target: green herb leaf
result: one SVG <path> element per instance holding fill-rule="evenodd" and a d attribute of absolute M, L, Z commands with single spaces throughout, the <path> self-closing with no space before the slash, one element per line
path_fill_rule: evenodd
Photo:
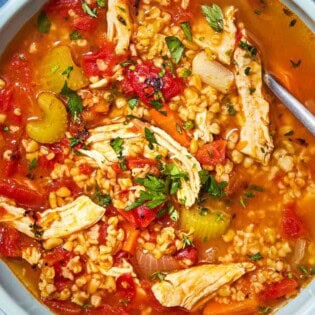
<path fill-rule="evenodd" d="M 69 36 L 70 40 L 75 40 L 82 39 L 82 35 L 76 30 L 75 30 L 71 32 Z"/>
<path fill-rule="evenodd" d="M 167 163 L 165 164 L 164 164 L 162 169 L 161 171 L 163 175 L 165 175 L 169 176 L 173 178 L 181 178 L 188 179 L 188 175 L 187 173 L 182 171 L 176 164 L 172 163 Z"/>
<path fill-rule="evenodd" d="M 191 70 L 184 68 L 180 74 L 179 76 L 183 78 L 186 78 L 190 76 L 191 74 Z"/>
<path fill-rule="evenodd" d="M 128 102 L 129 108 L 133 110 L 137 105 L 138 107 L 139 101 L 139 99 L 135 97 L 136 98 L 132 98 L 128 100 Z"/>
<path fill-rule="evenodd" d="M 201 7 L 202 11 L 205 16 L 208 23 L 216 32 L 222 32 L 223 30 L 223 20 L 224 18 L 223 13 L 221 9 L 218 5 L 214 4 L 213 3 L 212 7 L 206 5 L 202 5 Z"/>
<path fill-rule="evenodd" d="M 221 182 L 217 182 L 214 177 L 214 176 L 210 174 L 207 171 L 203 170 L 199 172 L 199 176 L 202 184 L 202 191 L 206 192 L 214 199 L 219 199 L 225 196 L 225 193 L 224 188 L 229 184 L 225 181 Z"/>
<path fill-rule="evenodd" d="M 150 276 L 150 280 L 156 280 L 163 281 L 165 278 L 165 274 L 161 272 L 155 272 Z"/>
<path fill-rule="evenodd" d="M 168 212 L 169 215 L 171 220 L 175 221 L 176 222 L 177 222 L 179 218 L 179 214 L 175 207 L 172 205 L 173 206 L 169 207 Z"/>
<path fill-rule="evenodd" d="M 183 249 L 185 249 L 185 248 L 190 246 L 194 246 L 193 242 L 188 238 L 192 235 L 191 234 L 187 234 L 183 233 L 182 235 Z"/>
<path fill-rule="evenodd" d="M 291 64 L 293 68 L 298 68 L 301 64 L 302 62 L 300 58 L 298 61 L 295 61 L 291 59 L 290 60 Z"/>
<path fill-rule="evenodd" d="M 8 132 L 9 131 L 9 127 L 7 125 L 3 125 L 2 130 L 4 132 Z"/>
<path fill-rule="evenodd" d="M 264 314 L 264 315 L 268 314 L 273 310 L 269 307 L 261 306 L 258 306 L 257 308 L 260 314 Z"/>
<path fill-rule="evenodd" d="M 111 198 L 108 194 L 104 194 L 104 193 L 100 191 L 99 187 L 96 183 L 95 189 L 95 193 L 92 195 L 91 199 L 100 206 L 105 207 L 109 206 L 112 202 Z"/>
<path fill-rule="evenodd" d="M 247 191 L 243 193 L 245 194 L 244 195 L 248 198 L 254 198 L 255 196 L 255 194 L 253 192 Z"/>
<path fill-rule="evenodd" d="M 37 21 L 37 28 L 40 33 L 48 34 L 50 32 L 51 24 L 51 23 L 47 15 L 43 10 L 39 15 Z"/>
<path fill-rule="evenodd" d="M 123 149 L 123 145 L 124 141 L 122 138 L 118 137 L 115 139 L 111 140 L 110 144 L 112 148 L 115 152 L 117 156 L 118 157 L 120 158 L 122 154 Z"/>
<path fill-rule="evenodd" d="M 28 168 L 30 171 L 36 168 L 37 166 L 37 159 L 33 158 L 35 159 L 32 159 L 28 167 Z"/>
<path fill-rule="evenodd" d="M 149 148 L 152 149 L 154 148 L 153 144 L 157 144 L 157 141 L 154 134 L 149 128 L 145 127 L 145 137 L 146 139 L 149 143 Z"/>
<path fill-rule="evenodd" d="M 246 67 L 246 69 L 244 71 L 245 75 L 247 75 L 247 77 L 250 73 L 251 69 L 250 67 Z"/>
<path fill-rule="evenodd" d="M 67 84 L 67 81 L 65 81 L 65 83 L 60 93 L 68 98 L 67 106 L 70 113 L 72 117 L 76 120 L 79 113 L 80 114 L 83 110 L 83 106 L 82 101 L 79 95 L 74 91 L 69 88 Z"/>
<path fill-rule="evenodd" d="M 106 0 L 97 0 L 97 3 L 99 7 L 105 7 L 106 5 Z"/>
<path fill-rule="evenodd" d="M 226 104 L 227 110 L 228 110 L 228 114 L 231 116 L 235 116 L 237 112 L 234 107 L 230 101 L 229 100 Z"/>
<path fill-rule="evenodd" d="M 69 138 L 70 143 L 70 147 L 73 148 L 79 144 L 80 144 L 84 141 L 81 140 L 83 139 L 73 137 Z"/>
<path fill-rule="evenodd" d="M 68 66 L 62 73 L 62 75 L 66 75 L 67 78 L 71 77 L 70 76 L 70 74 L 73 70 L 73 66 Z"/>
<path fill-rule="evenodd" d="M 189 22 L 181 22 L 180 25 L 184 33 L 188 40 L 192 41 L 192 37 L 191 26 Z"/>
<path fill-rule="evenodd" d="M 182 56 L 184 51 L 184 47 L 180 40 L 177 37 L 173 36 L 169 36 L 165 38 L 165 39 L 167 46 L 171 54 L 173 61 L 177 64 L 180 60 Z"/>
<path fill-rule="evenodd" d="M 247 204 L 246 201 L 247 200 L 243 198 L 245 197 L 240 197 L 240 203 L 244 209 L 245 207 L 246 209 Z"/>
<path fill-rule="evenodd" d="M 122 67 L 126 67 L 134 64 L 135 63 L 131 60 L 127 60 L 125 61 L 120 63 L 120 64 Z"/>
<path fill-rule="evenodd" d="M 307 269 L 304 265 L 301 265 L 298 267 L 301 272 L 305 274 L 309 274 L 308 270 Z"/>
<path fill-rule="evenodd" d="M 252 255 L 248 255 L 249 258 L 253 261 L 258 261 L 264 258 L 262 256 L 260 253 L 261 252 L 257 252 L 257 253 L 251 256 Z"/>
<path fill-rule="evenodd" d="M 183 126 L 184 130 L 190 130 L 194 128 L 195 127 L 195 123 L 192 121 L 187 121 L 185 122 L 184 122 Z"/>
<path fill-rule="evenodd" d="M 150 104 L 157 110 L 160 110 L 163 106 L 163 105 L 160 101 L 156 100 L 152 100 L 151 102 L 150 100 Z"/>
<path fill-rule="evenodd" d="M 290 21 L 289 25 L 290 27 L 294 27 L 297 22 L 297 21 L 298 20 L 294 19 Z"/>
<path fill-rule="evenodd" d="M 60 66 L 58 65 L 56 65 L 52 67 L 51 70 L 52 73 L 56 73 L 60 68 Z"/>
<path fill-rule="evenodd" d="M 85 13 L 94 18 L 98 17 L 97 16 L 97 9 L 95 8 L 93 9 L 92 10 L 84 0 L 82 3 L 82 8 L 84 12 Z"/>
<path fill-rule="evenodd" d="M 257 54 L 257 49 L 253 46 L 249 45 L 246 41 L 240 41 L 239 46 L 242 49 L 248 52 L 253 59 Z"/>
<path fill-rule="evenodd" d="M 252 185 L 248 186 L 249 191 L 250 190 L 253 190 L 259 192 L 263 192 L 266 190 L 262 187 L 257 185 Z"/>

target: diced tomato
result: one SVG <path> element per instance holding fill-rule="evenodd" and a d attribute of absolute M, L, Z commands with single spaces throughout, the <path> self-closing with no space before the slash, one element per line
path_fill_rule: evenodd
<path fill-rule="evenodd" d="M 278 282 L 270 284 L 270 285 L 260 293 L 260 296 L 261 300 L 266 301 L 274 300 L 283 297 L 288 294 L 292 293 L 297 289 L 298 285 L 297 281 L 294 279 L 290 279 L 286 278 Z"/>
<path fill-rule="evenodd" d="M 54 300 L 50 300 L 46 298 L 42 298 L 42 300 L 47 306 L 55 311 L 60 314 L 64 315 L 68 315 L 83 314 L 83 309 L 79 306 L 71 302 L 67 301 Z"/>
<path fill-rule="evenodd" d="M 11 179 L 9 180 L 3 180 L 0 184 L 0 195 L 2 195 L 8 198 L 15 200 L 15 201 L 19 206 L 23 206 L 33 208 L 39 208 L 43 203 L 43 196 L 38 193 L 27 186 L 25 185 L 19 184 L 15 181 Z"/>
<path fill-rule="evenodd" d="M 182 249 L 175 254 L 175 258 L 178 260 L 190 260 L 192 263 L 193 264 L 197 263 L 198 256 L 198 252 L 196 248 L 192 246 L 185 247 L 187 248 Z"/>
<path fill-rule="evenodd" d="M 97 28 L 99 21 L 96 19 L 89 16 L 83 16 L 81 17 L 75 18 L 73 23 L 73 27 L 78 30 L 83 31 L 92 31 Z"/>
<path fill-rule="evenodd" d="M 107 233 L 108 224 L 104 223 L 100 226 L 99 232 L 99 236 L 98 240 L 100 244 L 104 244 L 106 243 L 106 239 Z"/>
<path fill-rule="evenodd" d="M 127 221 L 134 225 L 137 228 L 145 228 L 148 226 L 156 219 L 157 213 L 160 209 L 162 209 L 163 205 L 157 207 L 153 209 L 149 209 L 145 204 L 142 205 L 129 211 L 119 210 L 120 214 L 125 217 Z"/>
<path fill-rule="evenodd" d="M 81 1 L 79 0 L 50 0 L 49 3 L 44 6 L 44 11 L 48 14 L 52 13 L 57 14 L 61 17 L 64 18 L 68 17 L 68 12 L 70 9 L 76 11 L 74 12 L 79 12 L 82 6 Z"/>
<path fill-rule="evenodd" d="M 5 161 L 3 166 L 4 168 L 4 174 L 6 178 L 10 178 L 11 177 L 16 173 L 18 164 L 18 160 L 16 159 L 12 159 L 14 160 Z"/>
<path fill-rule="evenodd" d="M 296 212 L 296 208 L 294 204 L 289 204 L 284 207 L 282 214 L 282 230 L 283 234 L 286 238 L 290 238 L 295 239 L 305 236 L 307 233 L 307 229 L 306 231 L 305 225 L 302 220 L 297 214 Z"/>
<path fill-rule="evenodd" d="M 135 298 L 136 292 L 136 288 L 134 280 L 130 273 L 126 274 L 123 274 L 117 278 L 116 283 L 117 290 L 120 295 L 125 299 L 132 300 Z"/>
<path fill-rule="evenodd" d="M 82 163 L 84 164 L 80 164 L 79 167 L 80 173 L 81 173 L 85 175 L 90 175 L 94 170 L 94 168 L 87 163 Z"/>
<path fill-rule="evenodd" d="M 166 10 L 171 14 L 171 16 L 173 21 L 177 24 L 181 23 L 182 22 L 191 21 L 193 18 L 193 13 L 189 10 L 184 10 L 179 6 L 173 6 Z"/>
<path fill-rule="evenodd" d="M 86 315 L 129 315 L 129 314 L 123 307 L 117 306 L 113 306 L 106 304 L 96 308 L 91 308 L 85 309 L 83 314 Z"/>
<path fill-rule="evenodd" d="M 128 157 L 127 159 L 127 163 L 128 169 L 138 168 L 142 168 L 146 166 L 146 165 L 155 166 L 157 165 L 157 161 L 152 159 L 144 158 L 139 157 L 139 158 Z"/>
<path fill-rule="evenodd" d="M 62 247 L 58 246 L 51 252 L 44 257 L 44 261 L 49 265 L 52 266 L 60 262 L 67 264 L 68 261 L 73 257 L 73 253 L 70 252 L 63 249 Z"/>
<path fill-rule="evenodd" d="M 162 69 L 154 66 L 152 62 L 146 62 L 142 64 L 135 66 L 135 70 L 130 69 L 130 67 L 126 67 L 125 74 L 125 79 L 123 82 L 123 88 L 125 93 L 131 95 L 136 95 L 145 103 L 149 105 L 154 99 L 155 94 L 162 93 L 165 100 L 167 101 L 171 98 L 183 92 L 184 88 L 184 83 L 182 79 L 173 76 L 169 70 L 167 70 L 163 77 L 158 76 Z"/>
<path fill-rule="evenodd" d="M 61 178 L 57 180 L 51 183 L 50 183 L 48 188 L 49 192 L 55 191 L 62 187 L 67 187 L 71 192 L 72 196 L 76 197 L 77 196 L 81 194 L 82 190 L 71 178 Z"/>
<path fill-rule="evenodd" d="M 198 161 L 202 164 L 207 165 L 212 165 L 214 166 L 223 162 L 224 162 L 226 153 L 226 141 L 224 140 L 218 140 L 210 143 L 208 143 L 202 146 L 197 152 L 195 156 Z"/>
<path fill-rule="evenodd" d="M 20 240 L 20 234 L 16 229 L 4 226 L 0 226 L 0 255 L 4 257 L 20 257 L 21 255 Z"/>
<path fill-rule="evenodd" d="M 122 61 L 125 57 L 115 55 L 115 45 L 110 42 L 105 42 L 100 50 L 91 54 L 86 54 L 88 55 L 83 56 L 82 63 L 82 67 L 84 71 L 87 76 L 93 76 L 112 75 L 112 70 L 114 66 Z M 102 61 L 106 64 L 104 69 L 97 64 Z"/>

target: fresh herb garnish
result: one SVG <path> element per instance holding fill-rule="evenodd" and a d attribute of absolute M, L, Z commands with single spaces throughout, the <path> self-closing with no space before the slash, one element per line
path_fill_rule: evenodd
<path fill-rule="evenodd" d="M 69 138 L 70 143 L 70 147 L 73 148 L 77 146 L 79 144 L 83 143 L 83 140 L 79 138 L 78 138 L 73 137 Z"/>
<path fill-rule="evenodd" d="M 106 194 L 105 194 L 100 190 L 98 185 L 96 183 L 95 190 L 95 191 L 91 198 L 94 202 L 98 204 L 99 206 L 106 207 L 110 205 L 112 201 L 110 195 Z"/>
<path fill-rule="evenodd" d="M 3 133 L 4 132 L 8 132 L 9 131 L 9 127 L 7 125 L 3 125 L 2 128 Z"/>
<path fill-rule="evenodd" d="M 37 21 L 37 28 L 40 33 L 48 34 L 50 32 L 51 24 L 51 23 L 47 15 L 43 10 L 39 15 Z"/>
<path fill-rule="evenodd" d="M 70 40 L 75 40 L 82 39 L 82 35 L 76 30 L 75 30 L 71 32 L 69 36 Z"/>
<path fill-rule="evenodd" d="M 290 21 L 289 25 L 290 27 L 294 27 L 297 22 L 297 21 L 298 20 L 294 19 Z"/>
<path fill-rule="evenodd" d="M 185 122 L 184 122 L 183 126 L 184 130 L 190 130 L 194 128 L 195 126 L 195 125 L 194 121 L 187 121 Z"/>
<path fill-rule="evenodd" d="M 308 270 L 307 269 L 304 265 L 301 265 L 298 267 L 301 272 L 305 274 L 309 274 Z"/>
<path fill-rule="evenodd" d="M 223 30 L 223 20 L 224 18 L 223 13 L 221 9 L 218 5 L 214 4 L 213 3 L 212 7 L 206 5 L 202 5 L 201 7 L 202 11 L 205 16 L 208 23 L 216 32 L 222 32 Z"/>
<path fill-rule="evenodd" d="M 290 60 L 291 64 L 293 68 L 298 68 L 301 64 L 302 62 L 300 58 L 298 61 L 295 61 L 291 59 Z"/>
<path fill-rule="evenodd" d="M 225 193 L 224 188 L 229 184 L 225 181 L 219 182 L 216 181 L 214 176 L 209 173 L 208 171 L 204 170 L 203 170 L 199 172 L 200 179 L 202 184 L 202 191 L 206 192 L 214 199 L 219 199 L 225 196 Z"/>
<path fill-rule="evenodd" d="M 226 104 L 227 110 L 228 110 L 228 114 L 231 116 L 235 116 L 237 112 L 234 107 L 230 101 L 229 100 Z"/>
<path fill-rule="evenodd" d="M 60 68 L 60 66 L 58 65 L 56 65 L 52 67 L 51 70 L 52 73 L 56 73 Z"/>
<path fill-rule="evenodd" d="M 121 158 L 123 149 L 123 145 L 124 141 L 122 138 L 118 137 L 116 138 L 112 140 L 111 139 L 110 145 L 115 152 L 118 158 Z"/>
<path fill-rule="evenodd" d="M 253 46 L 249 45 L 246 41 L 240 41 L 239 46 L 242 49 L 248 52 L 253 59 L 257 54 L 257 49 Z"/>
<path fill-rule="evenodd" d="M 30 171 L 36 168 L 37 166 L 37 159 L 33 158 L 35 159 L 32 159 L 28 167 L 28 168 Z"/>
<path fill-rule="evenodd" d="M 68 79 L 70 76 L 70 74 L 73 70 L 73 66 L 68 66 L 62 73 L 62 75 L 65 75 Z"/>
<path fill-rule="evenodd" d="M 128 100 L 128 104 L 130 109 L 133 110 L 137 105 L 138 107 L 139 101 L 139 99 L 135 97 L 136 98 L 132 98 Z"/>
<path fill-rule="evenodd" d="M 190 76 L 191 74 L 191 70 L 184 68 L 180 74 L 179 76 L 183 78 L 186 78 Z"/>
<path fill-rule="evenodd" d="M 253 261 L 258 261 L 264 258 L 262 256 L 260 253 L 260 252 L 255 253 L 257 254 L 252 255 L 248 255 L 249 258 Z"/>
<path fill-rule="evenodd" d="M 146 139 L 149 143 L 149 145 L 148 145 L 151 150 L 155 147 L 152 145 L 157 143 L 157 141 L 154 134 L 149 128 L 145 127 L 144 132 L 145 130 L 145 137 Z"/>
<path fill-rule="evenodd" d="M 258 306 L 257 308 L 260 313 L 260 314 L 264 314 L 264 315 L 268 314 L 273 310 L 269 307 L 262 306 Z"/>
<path fill-rule="evenodd" d="M 180 60 L 182 56 L 184 51 L 184 47 L 180 40 L 177 37 L 173 36 L 169 36 L 165 38 L 165 39 L 167 46 L 171 54 L 173 61 L 177 64 Z"/>
<path fill-rule="evenodd" d="M 246 208 L 247 204 L 246 199 L 243 199 L 245 198 L 241 196 L 239 200 L 241 205 L 242 205 L 243 208 Z"/>
<path fill-rule="evenodd" d="M 250 73 L 251 69 L 250 67 L 246 67 L 246 69 L 244 71 L 245 75 L 247 75 L 247 77 Z"/>
<path fill-rule="evenodd" d="M 84 0 L 82 3 L 82 8 L 84 12 L 85 13 L 94 18 L 98 17 L 97 16 L 97 10 L 96 8 L 92 9 L 89 6 Z"/>
<path fill-rule="evenodd" d="M 97 3 L 99 7 L 105 7 L 106 5 L 106 0 L 97 0 Z"/>
<path fill-rule="evenodd" d="M 42 227 L 36 224 L 36 222 L 35 222 L 29 226 L 31 228 L 31 232 L 32 232 L 35 238 L 41 238 L 41 236 L 42 236 L 44 232 Z"/>
<path fill-rule="evenodd" d="M 66 80 L 65 83 L 60 93 L 62 95 L 67 97 L 68 99 L 67 106 L 70 113 L 72 117 L 76 120 L 78 116 L 83 110 L 83 104 L 81 99 L 79 95 L 74 91 L 68 87 L 67 82 Z"/>
<path fill-rule="evenodd" d="M 177 222 L 179 218 L 179 214 L 175 207 L 172 205 L 171 205 L 168 210 L 168 212 L 170 219 L 176 222 Z"/>
<path fill-rule="evenodd" d="M 185 248 L 190 246 L 194 246 L 193 242 L 188 238 L 192 235 L 190 234 L 183 233 L 182 235 L 183 249 L 185 249 Z"/>
<path fill-rule="evenodd" d="M 120 64 L 122 67 L 126 67 L 134 64 L 135 63 L 131 60 L 127 60 L 125 61 L 120 63 Z"/>
<path fill-rule="evenodd" d="M 150 105 L 152 105 L 156 110 L 160 110 L 163 106 L 163 105 L 160 101 L 156 100 L 152 100 L 151 102 L 150 100 Z"/>
<path fill-rule="evenodd" d="M 254 12 L 256 15 L 261 15 L 262 11 L 259 9 L 255 9 Z"/>
<path fill-rule="evenodd" d="M 181 22 L 180 25 L 184 33 L 188 40 L 192 41 L 192 37 L 191 26 L 189 22 Z"/>
<path fill-rule="evenodd" d="M 165 279 L 166 275 L 164 273 L 160 272 L 154 272 L 150 277 L 151 280 L 156 280 L 163 281 Z"/>
<path fill-rule="evenodd" d="M 294 131 L 292 130 L 291 130 L 287 132 L 283 135 L 286 136 L 293 136 L 294 135 Z"/>

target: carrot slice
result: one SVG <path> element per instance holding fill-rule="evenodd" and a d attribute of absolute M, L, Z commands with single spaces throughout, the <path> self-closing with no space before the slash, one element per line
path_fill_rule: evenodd
<path fill-rule="evenodd" d="M 208 302 L 203 312 L 203 315 L 252 315 L 257 313 L 258 300 L 254 299 L 246 299 L 246 300 L 239 302 L 235 302 L 228 304 L 223 304 L 213 301 Z"/>
<path fill-rule="evenodd" d="M 189 147 L 190 143 L 191 140 L 186 132 L 182 127 L 182 123 L 176 112 L 170 110 L 168 106 L 164 106 L 161 110 L 151 109 L 150 112 L 151 117 L 154 122 L 155 125 L 162 129 L 166 132 L 174 139 L 179 143 L 185 147 Z M 163 112 L 166 112 L 166 115 L 163 115 Z"/>
<path fill-rule="evenodd" d="M 137 243 L 137 241 L 140 231 L 130 224 L 126 222 L 124 222 L 122 227 L 124 230 L 126 234 L 124 244 L 123 242 L 122 250 L 130 253 L 133 254 L 135 250 Z"/>

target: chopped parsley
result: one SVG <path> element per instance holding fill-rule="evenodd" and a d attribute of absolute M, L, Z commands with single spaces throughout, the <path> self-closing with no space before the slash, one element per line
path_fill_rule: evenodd
<path fill-rule="evenodd" d="M 94 18 L 98 17 L 97 16 L 97 10 L 96 8 L 92 9 L 89 6 L 84 0 L 82 3 L 82 8 L 84 12 L 85 13 Z"/>
<path fill-rule="evenodd" d="M 163 106 L 163 105 L 160 101 L 156 100 L 152 100 L 151 102 L 150 100 L 150 105 L 152 105 L 156 110 L 160 110 Z"/>
<path fill-rule="evenodd" d="M 269 307 L 262 306 L 258 306 L 257 308 L 260 314 L 264 314 L 265 315 L 271 313 L 272 309 Z"/>
<path fill-rule="evenodd" d="M 106 0 L 97 0 L 97 3 L 99 7 L 105 7 L 106 5 Z"/>
<path fill-rule="evenodd" d="M 76 30 L 75 30 L 71 32 L 69 36 L 70 40 L 75 40 L 82 39 L 82 35 Z"/>
<path fill-rule="evenodd" d="M 230 101 L 229 100 L 226 104 L 227 110 L 229 115 L 231 116 L 235 116 L 237 112 L 234 107 Z"/>
<path fill-rule="evenodd" d="M 9 131 L 9 127 L 7 125 L 3 125 L 2 130 L 4 132 L 8 132 Z"/>
<path fill-rule="evenodd" d="M 255 57 L 257 54 L 257 49 L 253 46 L 249 45 L 246 41 L 240 41 L 239 46 L 242 49 L 248 52 L 252 58 L 256 58 Z"/>
<path fill-rule="evenodd" d="M 52 73 L 56 73 L 60 68 L 60 66 L 58 65 L 56 65 L 52 67 L 51 70 Z"/>
<path fill-rule="evenodd" d="M 28 167 L 28 168 L 30 171 L 36 168 L 37 166 L 37 159 L 33 158 L 35 159 L 32 159 Z"/>
<path fill-rule="evenodd" d="M 125 61 L 120 63 L 120 64 L 122 67 L 126 67 L 134 64 L 135 63 L 131 60 L 127 60 Z"/>
<path fill-rule="evenodd" d="M 168 210 L 168 213 L 170 217 L 170 219 L 176 222 L 177 222 L 179 218 L 179 214 L 175 207 L 172 205 L 171 205 Z"/>
<path fill-rule="evenodd" d="M 39 15 L 37 21 L 37 28 L 40 33 L 48 34 L 50 32 L 51 24 L 51 23 L 47 15 L 43 10 Z"/>
<path fill-rule="evenodd" d="M 184 47 L 182 43 L 177 37 L 173 36 L 169 36 L 165 38 L 166 44 L 168 48 L 172 58 L 175 63 L 178 64 L 182 56 L 184 51 Z"/>
<path fill-rule="evenodd" d="M 191 70 L 190 70 L 186 68 L 184 68 L 180 74 L 179 76 L 183 78 L 186 78 L 190 76 L 191 74 Z"/>
<path fill-rule="evenodd" d="M 246 69 L 244 71 L 245 75 L 247 75 L 247 77 L 250 73 L 251 69 L 250 67 L 246 67 Z"/>
<path fill-rule="evenodd" d="M 70 74 L 73 70 L 73 66 L 68 66 L 62 73 L 62 75 L 65 75 L 68 79 L 70 76 Z"/>
<path fill-rule="evenodd" d="M 291 59 L 290 60 L 291 64 L 293 68 L 298 68 L 301 64 L 302 63 L 301 59 L 300 59 L 296 61 L 295 61 Z"/>
<path fill-rule="evenodd" d="M 289 25 L 290 27 L 294 27 L 297 22 L 297 21 L 298 20 L 294 19 L 290 21 Z"/>
<path fill-rule="evenodd" d="M 256 261 L 255 262 L 260 260 L 263 259 L 262 254 L 261 256 L 260 252 L 255 253 L 257 254 L 252 255 L 248 255 L 248 256 L 252 261 Z"/>
<path fill-rule="evenodd" d="M 163 281 L 165 278 L 165 274 L 161 272 L 154 272 L 150 277 L 151 280 L 156 280 Z"/>
<path fill-rule="evenodd" d="M 121 158 L 123 149 L 123 145 L 124 141 L 122 138 L 118 137 L 116 138 L 112 140 L 111 139 L 110 145 L 115 152 L 118 158 Z"/>
<path fill-rule="evenodd" d="M 184 122 L 183 126 L 184 130 L 190 130 L 194 128 L 195 126 L 195 125 L 194 121 L 187 121 L 185 122 Z"/>
<path fill-rule="evenodd" d="M 130 109 L 133 110 L 137 105 L 138 107 L 139 101 L 139 99 L 135 97 L 136 98 L 132 98 L 128 100 L 128 104 Z"/>
<path fill-rule="evenodd" d="M 110 195 L 106 194 L 105 194 L 100 190 L 98 185 L 96 184 L 95 188 L 95 192 L 92 196 L 91 199 L 100 206 L 105 207 L 109 206 L 110 205 L 112 201 Z"/>
<path fill-rule="evenodd" d="M 224 18 L 223 13 L 221 9 L 218 5 L 214 4 L 213 3 L 212 7 L 206 5 L 202 5 L 201 8 L 203 13 L 206 18 L 207 21 L 211 28 L 217 32 L 222 32 L 223 30 L 223 20 Z"/>
<path fill-rule="evenodd" d="M 216 181 L 214 176 L 209 173 L 208 171 L 204 170 L 203 170 L 199 172 L 200 179 L 202 184 L 202 191 L 208 193 L 211 198 L 215 199 L 219 199 L 225 196 L 226 195 L 224 190 L 228 183 L 224 181 L 220 182 Z"/>
<path fill-rule="evenodd" d="M 41 238 L 41 236 L 42 236 L 44 232 L 42 227 L 36 224 L 36 222 L 35 222 L 29 226 L 31 228 L 31 232 L 32 232 L 35 238 Z"/>
<path fill-rule="evenodd" d="M 295 131 L 292 130 L 288 131 L 288 132 L 283 135 L 285 136 L 293 136 L 294 134 L 294 132 Z"/>
<path fill-rule="evenodd" d="M 190 246 L 194 246 L 193 242 L 188 238 L 192 235 L 190 234 L 183 233 L 182 235 L 183 249 L 185 249 L 185 248 Z"/>
<path fill-rule="evenodd" d="M 76 120 L 78 116 L 83 110 L 83 104 L 81 99 L 79 95 L 74 91 L 68 87 L 67 82 L 66 80 L 65 83 L 60 93 L 62 95 L 67 97 L 68 98 L 67 107 L 72 117 Z"/>
<path fill-rule="evenodd" d="M 73 148 L 77 146 L 79 144 L 83 143 L 83 140 L 79 138 L 78 138 L 73 137 L 69 138 L 70 143 L 70 147 Z"/>
<path fill-rule="evenodd" d="M 192 37 L 191 26 L 189 22 L 181 22 L 180 25 L 184 33 L 188 40 L 192 41 Z"/>
<path fill-rule="evenodd" d="M 152 145 L 157 143 L 157 141 L 154 134 L 149 128 L 145 127 L 144 132 L 145 130 L 145 137 L 146 139 L 149 143 L 149 147 L 151 150 L 155 147 Z"/>

